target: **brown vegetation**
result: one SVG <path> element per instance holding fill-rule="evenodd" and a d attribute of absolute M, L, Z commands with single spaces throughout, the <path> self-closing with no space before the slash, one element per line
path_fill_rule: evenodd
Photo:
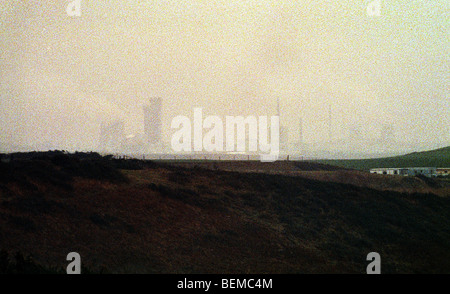
<path fill-rule="evenodd" d="M 432 194 L 404 193 L 372 189 L 362 185 L 354 185 L 306 178 L 298 175 L 270 174 L 266 172 L 239 172 L 219 169 L 211 170 L 200 167 L 192 168 L 147 162 L 127 162 L 108 159 L 46 158 L 4 163 L 0 164 L 0 247 L 10 252 L 23 252 L 26 256 L 31 255 L 38 264 L 53 268 L 66 268 L 66 254 L 73 251 L 80 253 L 84 265 L 93 270 L 117 273 L 364 273 L 367 265 L 366 255 L 373 250 L 381 254 L 383 273 L 450 273 L 450 198 Z"/>

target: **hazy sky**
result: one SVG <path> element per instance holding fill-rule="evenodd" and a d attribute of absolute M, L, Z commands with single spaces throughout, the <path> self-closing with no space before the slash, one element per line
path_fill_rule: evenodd
<path fill-rule="evenodd" d="M 48 142 L 61 149 L 92 149 L 97 148 L 100 122 L 119 118 L 125 119 L 127 134 L 143 133 L 142 105 L 152 96 L 163 97 L 163 128 L 166 139 L 175 131 L 170 129 L 171 119 L 178 115 L 192 116 L 194 107 L 202 107 L 205 115 L 275 115 L 277 96 L 281 102 L 282 123 L 288 127 L 291 141 L 297 140 L 299 118 L 303 118 L 304 140 L 311 143 L 328 140 L 328 118 L 330 104 L 332 109 L 333 135 L 336 139 L 350 137 L 358 131 L 365 140 L 378 139 L 386 125 L 391 125 L 396 140 L 416 144 L 421 148 L 450 145 L 449 52 L 449 0 L 425 1 L 381 1 L 381 15 L 369 17 L 365 11 L 369 1 L 342 0 L 286 1 L 178 1 L 128 1 L 82 0 L 81 17 L 71 17 L 66 14 L 67 1 L 12 1 L 1 0 L 0 5 L 0 150 L 9 150 L 15 146 L 35 146 Z"/>

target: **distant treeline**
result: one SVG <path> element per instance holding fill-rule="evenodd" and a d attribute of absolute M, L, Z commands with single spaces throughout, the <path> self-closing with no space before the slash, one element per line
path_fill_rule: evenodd
<path fill-rule="evenodd" d="M 66 151 L 62 150 L 53 150 L 51 151 L 36 151 L 26 152 L 4 153 L 0 153 L 1 159 L 24 160 L 41 159 L 45 159 L 52 158 L 60 156 L 68 156 L 73 158 L 84 159 L 108 159 L 112 158 L 112 155 L 103 156 L 96 152 L 80 152 L 70 153 Z"/>
<path fill-rule="evenodd" d="M 20 183 L 27 182 L 27 179 L 38 179 L 66 189 L 70 190 L 72 179 L 76 177 L 99 180 L 105 180 L 114 183 L 121 183 L 128 182 L 127 178 L 120 170 L 138 170 L 147 167 L 157 166 L 159 164 L 149 161 L 145 161 L 134 159 L 117 159 L 112 156 L 103 156 L 94 152 L 77 152 L 72 154 L 62 151 L 49 151 L 47 152 L 36 152 L 5 154 L 1 154 L 0 167 L 0 183 L 16 182 Z"/>
<path fill-rule="evenodd" d="M 116 168 L 121 169 L 137 170 L 146 167 L 153 167 L 159 164 L 148 160 L 143 160 L 128 158 L 129 159 L 117 158 L 112 155 L 105 155 L 103 156 L 96 152 L 76 152 L 72 153 L 62 150 L 54 150 L 52 151 L 37 151 L 27 152 L 5 153 L 0 153 L 0 158 L 2 162 L 19 161 L 24 161 L 41 160 L 50 161 L 55 164 L 59 165 L 85 161 L 99 162 L 106 163 Z"/>

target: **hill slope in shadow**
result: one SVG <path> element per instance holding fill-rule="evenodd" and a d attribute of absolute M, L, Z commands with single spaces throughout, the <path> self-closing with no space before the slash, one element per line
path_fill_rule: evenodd
<path fill-rule="evenodd" d="M 327 182 L 289 175 L 188 168 L 159 163 L 138 161 L 121 161 L 93 156 L 82 157 L 71 155 L 57 154 L 57 156 L 35 157 L 0 164 L 0 248 L 12 254 L 18 251 L 32 256 L 37 264 L 51 268 L 66 268 L 66 254 L 74 251 L 81 254 L 83 265 L 94 271 L 104 271 L 114 273 L 365 273 L 368 253 L 374 251 L 382 256 L 382 273 L 450 273 L 450 198 L 426 194 L 383 191 L 341 183 Z"/>

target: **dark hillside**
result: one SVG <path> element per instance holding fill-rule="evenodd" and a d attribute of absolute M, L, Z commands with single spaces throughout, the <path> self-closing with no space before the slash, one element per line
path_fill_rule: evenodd
<path fill-rule="evenodd" d="M 116 161 L 109 158 L 83 158 L 61 154 L 56 157 L 14 160 L 0 165 L 0 249 L 4 249 L 12 260 L 16 251 L 33 258 L 33 268 L 44 271 L 65 269 L 67 253 L 74 251 L 80 253 L 84 266 L 95 272 L 130 273 L 365 273 L 367 253 L 374 251 L 381 254 L 383 273 L 450 273 L 450 198 L 426 194 L 383 191 L 341 183 L 319 181 L 298 176 L 179 167 L 160 163 L 133 161 Z"/>

